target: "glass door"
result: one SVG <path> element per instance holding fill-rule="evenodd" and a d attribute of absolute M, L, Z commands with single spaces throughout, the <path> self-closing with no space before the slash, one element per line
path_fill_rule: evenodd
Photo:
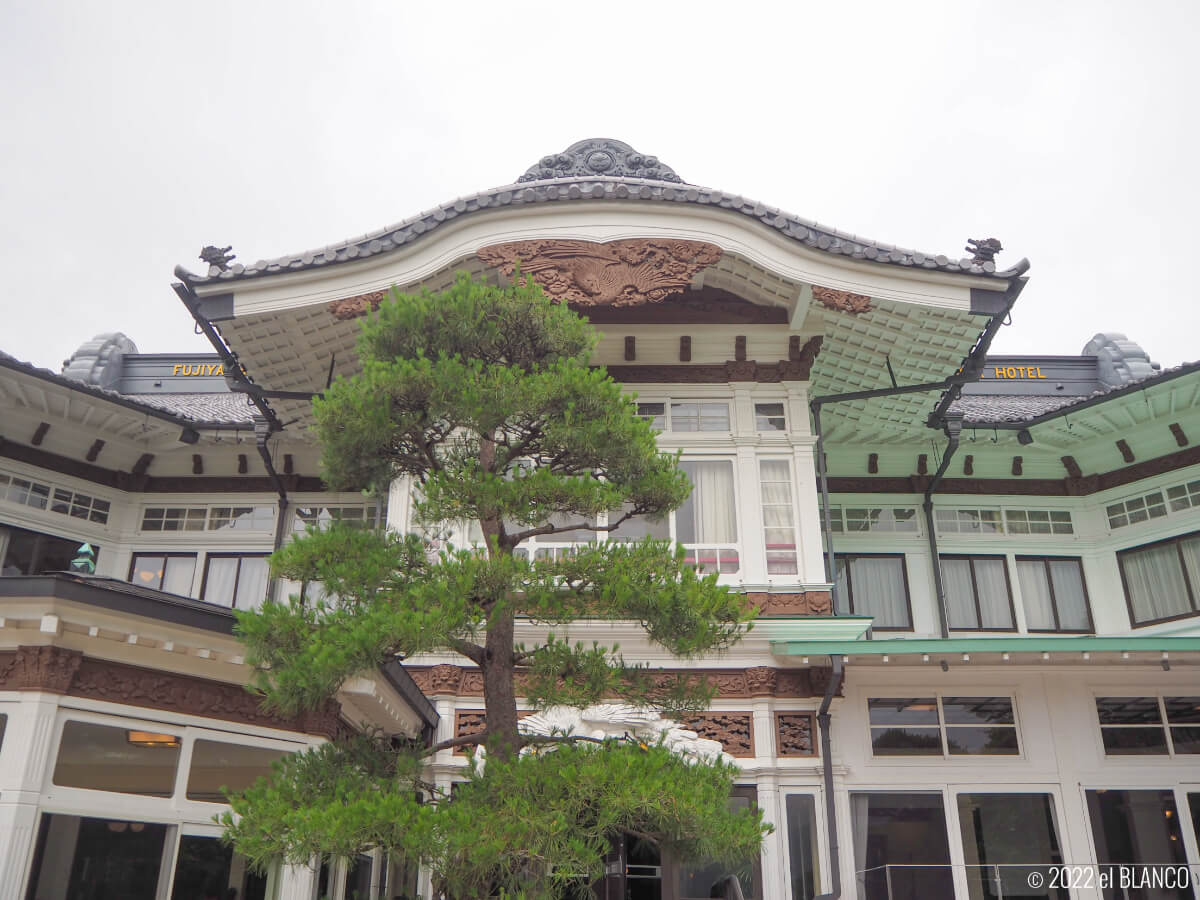
<path fill-rule="evenodd" d="M 268 896 L 269 878 L 250 869 L 244 858 L 219 839 L 219 830 L 204 826 L 184 826 L 181 829 L 169 900 L 264 900 Z"/>
<path fill-rule="evenodd" d="M 42 815 L 26 900 L 159 900 L 161 875 L 166 869 L 164 861 L 172 830 L 166 824 L 47 813 Z"/>

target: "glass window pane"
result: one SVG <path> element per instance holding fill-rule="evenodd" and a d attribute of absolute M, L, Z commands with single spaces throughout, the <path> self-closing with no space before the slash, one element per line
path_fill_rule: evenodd
<path fill-rule="evenodd" d="M 956 726 L 947 728 L 946 737 L 948 750 L 951 755 L 1017 755 L 1019 751 L 1016 730 L 1013 726 L 980 727 Z"/>
<path fill-rule="evenodd" d="M 976 558 L 972 560 L 981 616 L 981 627 L 987 629 L 1012 629 L 1014 625 L 1012 617 L 1005 559 L 999 558 Z"/>
<path fill-rule="evenodd" d="M 43 814 L 34 859 L 38 869 L 32 874 L 28 898 L 80 898 L 84 900 L 155 900 L 167 829 L 167 825 L 126 820 L 91 818 L 54 814 Z"/>
<path fill-rule="evenodd" d="M 1081 563 L 1079 559 L 1056 559 L 1047 561 L 1055 597 L 1055 602 L 1058 613 L 1060 628 L 1064 630 L 1083 631 L 1090 630 L 1090 619 Z"/>
<path fill-rule="evenodd" d="M 1161 715 L 1157 697 L 1101 697 L 1096 700 L 1097 711 L 1101 725 L 1140 724 L 1161 723 Z"/>
<path fill-rule="evenodd" d="M 1164 698 L 1167 720 L 1170 724 L 1200 724 L 1200 696 L 1182 696 L 1180 697 L 1168 697 Z"/>
<path fill-rule="evenodd" d="M 146 555 L 136 555 L 133 560 L 130 582 L 134 584 L 155 589 L 160 589 L 162 584 L 166 558 L 162 556 Z"/>
<path fill-rule="evenodd" d="M 756 873 L 757 859 L 750 859 L 742 861 L 716 861 L 700 859 L 680 865 L 677 896 L 682 900 L 710 897 L 713 888 L 731 875 L 735 876 L 745 897 L 758 897 Z M 729 809 L 736 811 L 753 808 L 755 804 L 756 787 L 735 787 L 733 796 L 729 798 Z M 639 892 L 634 886 L 633 897 L 650 897 L 649 893 Z M 649 879 L 638 879 L 644 888 L 650 888 Z M 650 858 L 644 861 L 653 864 L 654 860 Z M 659 896 L 659 891 L 653 890 L 654 896 Z M 640 871 L 649 874 L 645 869 Z"/>
<path fill-rule="evenodd" d="M 1156 727 L 1106 727 L 1101 729 L 1103 746 L 1107 755 L 1166 755 L 1168 751 L 1164 729 L 1156 725 Z"/>
<path fill-rule="evenodd" d="M 1172 790 L 1117 790 L 1095 789 L 1086 792 L 1097 857 L 1099 864 L 1158 864 L 1181 865 L 1187 862 Z M 1181 900 L 1192 896 L 1189 888 L 1176 890 L 1135 891 L 1130 897 L 1158 898 L 1177 897 Z M 1121 891 L 1105 891 L 1105 897 L 1121 897 Z"/>
<path fill-rule="evenodd" d="M 1012 700 L 1007 697 L 944 697 L 942 703 L 944 720 L 947 725 L 962 724 L 972 725 L 995 724 L 1014 724 Z"/>
<path fill-rule="evenodd" d="M 782 431 L 786 428 L 783 403 L 755 403 L 756 431 Z"/>
<path fill-rule="evenodd" d="M 1018 559 L 1016 563 L 1018 579 L 1026 621 L 1026 626 L 1029 631 L 1052 631 L 1056 629 L 1053 600 L 1051 593 L 1051 584 L 1045 561 L 1041 560 L 1024 560 Z"/>
<path fill-rule="evenodd" d="M 858 897 L 862 900 L 894 900 L 898 898 L 918 898 L 922 900 L 948 900 L 954 896 L 945 816 L 941 794 L 897 793 L 851 793 L 850 798 L 855 870 L 858 874 Z"/>
<path fill-rule="evenodd" d="M 251 786 L 258 777 L 270 775 L 272 764 L 286 755 L 285 751 L 199 739 L 194 744 L 191 766 L 188 776 L 187 799 L 222 803 L 226 802 L 222 787 L 231 791 L 241 791 Z"/>
<path fill-rule="evenodd" d="M 1175 755 L 1191 755 L 1200 754 L 1200 726 L 1176 726 L 1171 728 L 1171 736 Z"/>
<path fill-rule="evenodd" d="M 183 834 L 180 839 L 171 900 L 265 900 L 267 878 L 249 870 L 244 859 L 218 838 Z"/>
<path fill-rule="evenodd" d="M 608 533 L 607 540 L 628 541 L 637 541 L 648 537 L 657 540 L 670 540 L 670 523 L 667 517 L 655 520 L 647 516 L 636 516 L 623 522 L 615 529 Z M 610 524 L 617 520 L 629 510 L 610 510 L 608 518 Z"/>
<path fill-rule="evenodd" d="M 1050 794 L 958 794 L 957 802 L 970 900 L 992 900 L 997 897 L 994 866 L 1000 866 L 1000 892 L 1004 897 L 1041 898 L 1048 900 L 1069 900 L 1066 888 L 1047 889 L 1031 890 L 1028 877 L 1035 870 L 1044 875 L 1044 867 L 1063 863 Z"/>
<path fill-rule="evenodd" d="M 139 731 L 79 721 L 67 721 L 64 727 L 52 783 L 62 786 L 162 797 L 171 796 L 180 752 L 180 743 L 178 735 L 148 731 Z"/>
<path fill-rule="evenodd" d="M 869 720 L 871 725 L 930 725 L 937 726 L 939 722 L 936 698 L 925 697 L 923 698 L 872 698 L 868 699 Z"/>
<path fill-rule="evenodd" d="M 912 756 L 943 756 L 943 751 L 940 728 L 934 727 L 892 726 L 888 727 L 871 727 L 871 734 L 873 753 L 877 756 L 891 756 L 895 755 Z"/>
<path fill-rule="evenodd" d="M 819 879 L 815 810 L 815 797 L 804 794 L 791 794 L 786 796 L 785 804 L 787 821 L 787 835 L 792 889 L 790 895 L 793 900 L 811 900 L 816 896 Z"/>
<path fill-rule="evenodd" d="M 694 486 L 691 495 L 674 513 L 676 525 L 675 540 L 685 544 L 711 543 L 716 544 L 737 543 L 737 530 L 732 461 L 686 461 L 680 466 Z"/>
<path fill-rule="evenodd" d="M 964 629 L 971 630 L 980 628 L 979 618 L 975 603 L 975 596 L 971 573 L 971 564 L 969 559 L 952 559 L 942 558 L 940 562 L 948 612 L 949 624 L 950 629 Z"/>

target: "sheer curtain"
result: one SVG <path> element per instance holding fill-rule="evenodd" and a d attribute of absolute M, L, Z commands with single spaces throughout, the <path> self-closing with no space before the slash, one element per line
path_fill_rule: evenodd
<path fill-rule="evenodd" d="M 856 882 L 861 890 L 863 886 L 860 873 L 866 868 L 870 794 L 852 793 L 850 796 L 851 818 L 856 876 Z"/>
<path fill-rule="evenodd" d="M 941 559 L 940 564 L 942 570 L 943 584 L 947 604 L 950 629 L 976 629 L 980 627 L 974 601 L 974 595 L 971 576 L 970 561 L 965 559 Z"/>
<path fill-rule="evenodd" d="M 1050 583 L 1046 576 L 1046 568 L 1042 560 L 1018 560 L 1017 565 L 1018 580 L 1020 587 L 1027 629 L 1033 631 L 1052 631 L 1056 628 L 1050 590 Z"/>
<path fill-rule="evenodd" d="M 1135 623 L 1151 621 L 1184 614 L 1192 610 L 1187 589 L 1175 544 L 1170 543 L 1123 555 L 1120 559 L 1126 582 Z"/>
<path fill-rule="evenodd" d="M 732 463 L 727 461 L 682 463 L 682 467 L 694 485 L 692 494 L 676 513 L 677 528 L 676 539 L 682 543 L 732 544 L 737 542 L 737 532 Z"/>
<path fill-rule="evenodd" d="M 1011 629 L 1013 624 L 1006 568 L 1006 560 L 1002 558 L 976 559 L 972 561 L 982 620 L 981 627 L 985 629 Z"/>
<path fill-rule="evenodd" d="M 1090 619 L 1080 561 L 1073 560 L 1052 560 L 1048 563 L 1059 619 L 1059 625 L 1061 629 L 1084 631 L 1090 629 Z"/>
<path fill-rule="evenodd" d="M 237 579 L 237 570 L 239 560 L 235 557 L 208 557 L 203 596 L 204 601 L 232 608 L 234 599 L 234 591 Z"/>
<path fill-rule="evenodd" d="M 909 620 L 905 580 L 902 559 L 895 557 L 857 557 L 850 560 L 850 589 L 855 614 L 874 616 L 874 627 L 906 628 L 912 626 Z"/>
<path fill-rule="evenodd" d="M 257 609 L 265 600 L 269 577 L 269 567 L 265 557 L 242 557 L 238 578 L 236 607 L 240 609 Z"/>

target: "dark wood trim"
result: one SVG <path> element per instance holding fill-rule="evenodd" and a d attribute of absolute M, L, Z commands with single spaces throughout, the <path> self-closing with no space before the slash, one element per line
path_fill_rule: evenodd
<path fill-rule="evenodd" d="M 85 458 L 87 462 L 95 462 L 104 446 L 106 442 L 102 439 L 96 439 L 92 444 L 86 454 Z"/>
<path fill-rule="evenodd" d="M 691 358 L 691 337 L 686 335 L 679 338 L 679 362 L 690 362 Z"/>
<path fill-rule="evenodd" d="M 879 467 L 878 463 L 879 461 L 879 457 L 878 453 L 870 453 L 868 456 L 867 470 L 869 474 L 877 474 Z"/>
<path fill-rule="evenodd" d="M 626 336 L 624 339 L 624 359 L 627 361 L 632 361 L 636 360 L 636 336 Z"/>
<path fill-rule="evenodd" d="M 154 454 L 147 453 L 143 453 L 135 463 L 131 470 L 131 474 L 136 478 L 147 474 L 148 470 L 154 459 Z"/>
<path fill-rule="evenodd" d="M 285 717 L 265 711 L 261 705 L 261 697 L 250 692 L 244 685 L 87 657 L 79 651 L 50 645 L 18 647 L 8 666 L 0 666 L 0 687 L 19 690 L 40 690 L 137 707 L 162 710 L 208 718 L 336 738 L 351 731 L 341 720 L 336 701 L 328 701 L 322 709 L 295 717 Z"/>
<path fill-rule="evenodd" d="M 734 357 L 735 361 L 745 361 L 747 357 L 747 340 L 745 335 L 736 335 L 734 343 Z"/>
<path fill-rule="evenodd" d="M 1179 447 L 1186 447 L 1189 441 L 1184 431 L 1179 423 L 1172 423 L 1168 426 Z"/>
<path fill-rule="evenodd" d="M 46 422 L 41 422 L 37 427 L 31 439 L 31 444 L 34 446 L 40 446 L 42 443 L 51 426 Z"/>
<path fill-rule="evenodd" d="M 1023 457 L 1018 455 L 1012 458 L 1011 473 L 1014 476 L 1021 476 L 1023 472 Z"/>
<path fill-rule="evenodd" d="M 592 323 L 634 325 L 653 324 L 697 325 L 704 324 L 787 324 L 789 320 L 788 310 L 780 306 L 766 306 L 753 303 L 723 289 L 705 287 L 698 290 L 685 290 L 667 297 L 658 303 L 629 306 L 597 306 L 576 308 Z"/>
<path fill-rule="evenodd" d="M 1116 441 L 1116 447 L 1120 452 L 1126 464 L 1135 462 L 1135 456 L 1128 443 L 1125 439 L 1120 439 Z"/>
<path fill-rule="evenodd" d="M 1065 479 L 965 478 L 945 478 L 938 487 L 939 494 L 1050 496 L 1058 497 L 1087 495 L 1132 483 L 1200 463 L 1200 444 L 1105 473 Z M 831 493 L 922 493 L 915 477 L 830 476 L 829 485 Z"/>
<path fill-rule="evenodd" d="M 973 475 L 974 467 L 974 456 L 971 454 L 966 454 L 964 457 L 963 469 L 964 475 L 969 476 Z"/>
<path fill-rule="evenodd" d="M 917 474 L 922 475 L 928 474 L 928 454 L 923 453 L 918 455 L 916 468 Z"/>
<path fill-rule="evenodd" d="M 248 459 L 246 454 L 237 454 L 237 473 L 243 475 L 248 472 Z"/>
<path fill-rule="evenodd" d="M 203 475 L 203 458 L 202 454 L 192 454 L 192 473 L 195 475 Z"/>
<path fill-rule="evenodd" d="M 1069 478 L 1076 479 L 1082 478 L 1082 471 L 1078 463 L 1073 456 L 1066 455 L 1061 457 L 1061 461 L 1067 473 Z"/>
<path fill-rule="evenodd" d="M 0 438 L 0 456 L 37 467 L 50 472 L 66 475 L 118 490 L 151 493 L 276 493 L 276 487 L 269 477 L 263 476 L 236 477 L 232 476 L 137 476 L 132 473 L 99 466 Z M 288 491 L 300 493 L 322 493 L 328 490 L 320 478 L 312 476 L 294 476 Z"/>

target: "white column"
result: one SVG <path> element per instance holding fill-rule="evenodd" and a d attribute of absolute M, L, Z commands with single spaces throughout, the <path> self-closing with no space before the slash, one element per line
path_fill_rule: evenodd
<path fill-rule="evenodd" d="M 386 526 L 389 531 L 405 534 L 410 530 L 412 485 L 410 476 L 402 476 L 392 481 L 389 487 L 387 507 Z"/>
<path fill-rule="evenodd" d="M 0 900 L 16 900 L 23 895 L 38 825 L 38 803 L 48 767 L 55 754 L 51 745 L 58 699 L 56 695 L 37 692 L 24 693 L 18 703 L 3 704 L 8 717 L 3 745 L 0 749 Z"/>
<path fill-rule="evenodd" d="M 763 821 L 775 827 L 772 832 L 764 837 L 762 851 L 762 897 L 782 898 L 788 895 L 784 858 L 786 853 L 784 837 L 786 823 L 782 814 L 779 789 L 774 775 L 766 776 L 760 775 L 758 786 L 758 803 L 763 815 Z"/>
<path fill-rule="evenodd" d="M 313 900 L 317 886 L 317 872 L 312 866 L 302 865 L 285 865 L 280 868 L 278 900 Z"/>

